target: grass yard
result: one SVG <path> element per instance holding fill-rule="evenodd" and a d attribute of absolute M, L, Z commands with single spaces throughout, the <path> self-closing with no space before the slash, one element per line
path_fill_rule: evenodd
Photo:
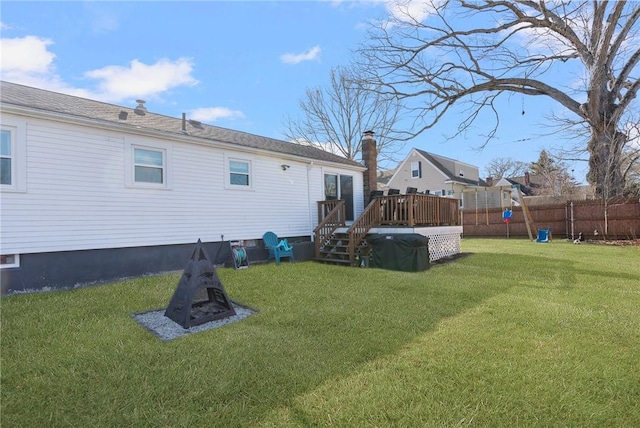
<path fill-rule="evenodd" d="M 640 427 L 640 248 L 574 244 L 558 241 L 541 245 L 524 240 L 464 239 L 463 250 L 471 256 L 418 273 L 327 266 L 310 262 L 256 265 L 244 270 L 221 269 L 217 270 L 230 298 L 261 311 L 239 322 L 164 343 L 135 322 L 131 314 L 166 307 L 179 279 L 179 274 L 145 278 L 70 291 L 8 296 L 1 301 L 1 427 L 169 427 L 326 426 L 355 427 L 510 426 Z"/>

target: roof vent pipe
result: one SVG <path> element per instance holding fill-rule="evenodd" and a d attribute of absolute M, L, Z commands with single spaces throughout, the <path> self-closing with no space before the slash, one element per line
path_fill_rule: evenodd
<path fill-rule="evenodd" d="M 138 104 L 134 110 L 134 113 L 138 115 L 143 116 L 146 114 L 147 110 L 145 106 L 144 107 L 145 101 L 140 99 L 139 99 L 135 101 L 138 103 Z"/>
<path fill-rule="evenodd" d="M 187 133 L 186 124 L 186 113 L 183 112 L 182 115 L 182 123 L 181 132 L 186 134 Z"/>

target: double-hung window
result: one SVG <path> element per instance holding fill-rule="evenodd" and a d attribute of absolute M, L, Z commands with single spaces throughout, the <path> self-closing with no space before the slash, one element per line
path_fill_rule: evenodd
<path fill-rule="evenodd" d="M 0 191 L 5 192 L 26 192 L 26 143 L 25 130 L 26 126 L 25 122 L 14 120 L 8 117 L 2 117 L 2 124 L 0 127 Z"/>
<path fill-rule="evenodd" d="M 230 160 L 229 163 L 230 180 L 230 184 L 236 186 L 250 186 L 250 163 L 246 161 L 234 160 Z"/>
<path fill-rule="evenodd" d="M 133 140 L 126 141 L 125 154 L 126 169 L 125 180 L 126 187 L 139 187 L 144 188 L 167 189 L 171 189 L 171 155 L 172 149 L 170 145 L 161 142 Z"/>
<path fill-rule="evenodd" d="M 162 150 L 147 148 L 134 147 L 134 180 L 135 184 L 146 183 L 162 185 L 166 182 L 166 167 L 165 152 Z"/>
<path fill-rule="evenodd" d="M 248 190 L 253 190 L 253 181 L 252 161 L 246 158 L 238 157 L 225 156 L 226 174 L 225 186 L 227 189 Z"/>
<path fill-rule="evenodd" d="M 11 128 L 6 127 L 2 127 L 0 137 L 0 185 L 7 186 L 13 186 L 15 183 L 15 158 L 14 137 L 14 133 Z"/>
<path fill-rule="evenodd" d="M 411 178 L 420 178 L 422 177 L 421 170 L 421 163 L 422 162 L 418 161 L 416 162 L 412 162 L 411 165 Z"/>

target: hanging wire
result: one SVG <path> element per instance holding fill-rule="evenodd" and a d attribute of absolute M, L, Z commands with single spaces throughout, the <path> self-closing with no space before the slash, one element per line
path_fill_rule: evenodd
<path fill-rule="evenodd" d="M 522 86 L 521 98 L 522 106 L 522 115 L 525 115 L 524 103 L 524 99 L 525 95 L 524 93 L 526 82 L 527 76 L 525 72 L 525 81 Z"/>

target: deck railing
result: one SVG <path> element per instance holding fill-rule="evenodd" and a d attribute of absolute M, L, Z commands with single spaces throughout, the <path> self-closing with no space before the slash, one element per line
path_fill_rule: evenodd
<path fill-rule="evenodd" d="M 320 257 L 320 250 L 326 241 L 335 231 L 338 227 L 345 226 L 345 204 L 343 200 L 332 200 L 328 201 L 318 201 L 318 215 L 319 223 L 314 230 L 315 246 L 315 254 L 316 258 Z"/>
<path fill-rule="evenodd" d="M 381 226 L 404 226 L 408 227 L 429 226 L 459 225 L 459 200 L 455 199 L 429 195 L 414 194 L 394 195 L 377 197 L 372 200 L 361 215 L 348 229 L 350 262 L 353 264 L 355 260 L 356 249 L 360 246 L 371 228 Z M 345 226 L 345 214 L 344 201 L 340 200 L 318 201 L 318 211 L 319 225 L 314 229 L 316 257 L 320 257 L 320 250 L 326 239 L 332 235 L 338 227 Z"/>
<path fill-rule="evenodd" d="M 407 195 L 397 195 L 385 196 L 377 198 L 380 202 L 380 225 L 403 226 L 413 227 L 420 226 L 459 225 L 459 220 L 458 216 L 459 202 L 457 199 L 418 194 L 409 194 Z"/>
<path fill-rule="evenodd" d="M 322 222 L 323 219 L 327 216 L 338 206 L 342 206 L 342 212 L 337 215 L 341 215 L 340 220 L 345 221 L 344 200 L 326 200 L 317 202 L 318 212 L 318 223 Z"/>
<path fill-rule="evenodd" d="M 370 229 L 380 223 L 381 216 L 382 198 L 376 198 L 371 201 L 362 214 L 349 228 L 347 233 L 349 234 L 349 258 L 352 265 L 354 264 L 355 254 L 356 250 L 365 238 Z"/>

